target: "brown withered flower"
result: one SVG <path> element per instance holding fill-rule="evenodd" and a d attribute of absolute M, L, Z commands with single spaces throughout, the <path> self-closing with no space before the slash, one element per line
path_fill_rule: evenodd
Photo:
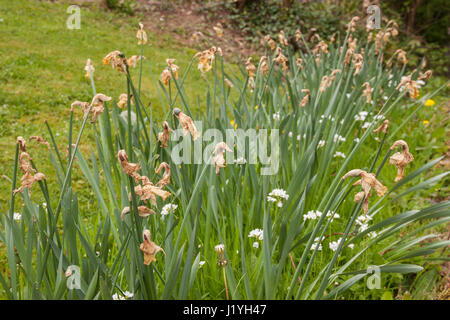
<path fill-rule="evenodd" d="M 257 69 L 255 65 L 251 62 L 252 58 L 253 57 L 249 57 L 245 63 L 247 72 L 249 77 L 253 77 L 257 74 L 255 73 Z"/>
<path fill-rule="evenodd" d="M 386 134 L 389 126 L 389 120 L 385 119 L 387 120 L 384 120 L 382 124 L 376 129 L 373 130 L 374 133 L 382 132 L 382 133 Z"/>
<path fill-rule="evenodd" d="M 140 244 L 140 250 L 143 251 L 144 257 L 144 263 L 145 265 L 149 265 L 154 261 L 156 261 L 155 255 L 160 251 L 161 251 L 165 254 L 164 250 L 153 242 L 151 240 L 151 235 L 150 230 L 146 229 L 143 232 L 143 243 Z"/>
<path fill-rule="evenodd" d="M 117 106 L 121 109 L 123 109 L 127 107 L 128 101 L 128 95 L 124 93 L 119 96 L 119 101 L 117 102 Z M 130 95 L 130 104 L 133 104 L 132 99 L 133 95 L 131 93 Z"/>
<path fill-rule="evenodd" d="M 301 35 L 302 35 L 300 30 L 298 28 L 295 32 L 295 39 L 298 43 L 301 39 Z"/>
<path fill-rule="evenodd" d="M 361 19 L 357 16 L 354 16 L 348 24 L 348 30 L 353 33 L 354 31 L 355 33 L 356 22 L 360 20 Z"/>
<path fill-rule="evenodd" d="M 213 155 L 216 154 L 212 159 L 213 166 L 216 168 L 216 174 L 220 174 L 219 173 L 220 168 L 222 168 L 226 167 L 226 164 L 224 156 L 225 151 L 234 152 L 228 146 L 225 142 L 221 142 L 216 145 L 216 146 L 212 153 Z"/>
<path fill-rule="evenodd" d="M 28 152 L 22 151 L 19 157 L 19 168 L 25 173 L 21 178 L 21 186 L 13 191 L 14 195 L 15 194 L 22 191 L 28 187 L 28 194 L 31 195 L 31 189 L 34 183 L 38 181 L 45 180 L 46 178 L 44 174 L 36 171 L 32 166 L 30 162 L 31 158 Z M 25 140 L 21 137 L 19 137 L 17 142 L 19 145 L 19 149 L 25 149 Z"/>
<path fill-rule="evenodd" d="M 140 179 L 142 181 L 142 185 L 137 185 L 134 190 L 137 196 L 139 196 L 140 200 L 145 201 L 150 200 L 153 206 L 157 207 L 157 203 L 156 196 L 157 196 L 161 197 L 164 202 L 171 194 L 167 191 L 163 190 L 159 187 L 153 185 L 153 183 L 149 181 L 148 177 L 144 176 L 141 176 Z"/>
<path fill-rule="evenodd" d="M 320 84 L 319 91 L 321 92 L 325 92 L 328 86 L 328 76 L 326 75 L 324 76 L 323 76 Z"/>
<path fill-rule="evenodd" d="M 427 70 L 425 73 L 419 72 L 419 75 L 418 80 L 429 80 L 431 78 L 432 74 L 432 70 Z"/>
<path fill-rule="evenodd" d="M 276 56 L 274 60 L 276 63 L 282 66 L 282 70 L 284 71 L 288 70 L 288 59 L 284 56 L 280 47 L 277 47 L 275 53 Z"/>
<path fill-rule="evenodd" d="M 411 74 L 407 76 L 403 76 L 399 84 L 396 88 L 398 90 L 407 90 L 409 94 L 410 98 L 414 99 L 418 98 L 419 94 L 419 89 L 416 81 L 415 81 L 411 79 L 412 75 L 413 74 Z"/>
<path fill-rule="evenodd" d="M 92 101 L 91 103 L 92 107 L 90 112 L 93 114 L 92 119 L 92 123 L 96 121 L 98 116 L 104 111 L 103 103 L 107 101 L 110 101 L 112 98 L 103 94 L 99 93 L 94 96 Z"/>
<path fill-rule="evenodd" d="M 145 206 L 138 206 L 138 213 L 140 217 L 144 218 L 152 214 L 156 214 L 157 213 L 153 210 Z M 127 206 L 122 210 L 121 215 L 121 220 L 124 221 L 125 215 L 129 213 L 130 213 L 130 207 Z"/>
<path fill-rule="evenodd" d="M 217 53 L 221 56 L 222 56 L 222 52 L 221 48 L 217 48 L 213 46 L 209 49 L 199 52 L 194 56 L 199 58 L 198 68 L 201 72 L 203 76 L 205 72 L 211 71 L 212 67 L 212 62 L 214 61 L 216 53 Z"/>
<path fill-rule="evenodd" d="M 299 70 L 302 70 L 303 68 L 303 64 L 302 66 L 303 60 L 300 58 L 299 57 L 296 61 L 296 64 Z"/>
<path fill-rule="evenodd" d="M 140 177 L 140 175 L 136 172 L 141 169 L 140 165 L 137 163 L 132 163 L 128 162 L 128 157 L 125 150 L 120 150 L 118 153 L 118 159 L 121 164 L 123 172 L 136 180 L 134 181 L 139 181 Z"/>
<path fill-rule="evenodd" d="M 158 139 L 161 143 L 161 147 L 165 148 L 166 147 L 170 137 L 170 132 L 174 132 L 173 131 L 169 126 L 168 122 L 166 121 L 164 121 L 163 126 L 163 131 L 158 133 Z"/>
<path fill-rule="evenodd" d="M 368 82 L 364 82 L 366 83 L 363 83 L 362 87 L 366 87 L 365 88 L 362 93 L 363 94 L 361 95 L 366 97 L 366 102 L 369 103 L 372 101 L 372 97 L 371 96 L 372 92 L 372 88 L 371 88 L 369 83 Z"/>
<path fill-rule="evenodd" d="M 89 102 L 86 102 L 76 101 L 71 104 L 71 111 L 74 111 L 74 107 L 81 107 L 83 112 L 85 113 L 88 110 L 90 105 Z"/>
<path fill-rule="evenodd" d="M 352 61 L 355 68 L 354 76 L 358 75 L 360 72 L 363 66 L 363 55 L 359 54 L 353 54 L 353 59 Z"/>
<path fill-rule="evenodd" d="M 224 80 L 228 87 L 233 88 L 234 88 L 234 85 L 233 84 L 229 79 L 225 78 Z"/>
<path fill-rule="evenodd" d="M 125 56 L 119 51 L 117 50 L 111 52 L 104 57 L 102 61 L 104 65 L 110 65 L 113 67 L 111 68 L 115 68 L 120 72 L 125 74 L 127 69 L 126 64 L 126 60 Z"/>
<path fill-rule="evenodd" d="M 394 154 L 390 157 L 389 164 L 392 164 L 396 166 L 398 170 L 397 173 L 397 177 L 396 175 L 395 182 L 396 182 L 400 181 L 405 175 L 405 169 L 406 165 L 414 160 L 414 159 L 413 155 L 409 152 L 409 148 L 407 143 L 405 141 L 401 140 L 396 140 L 390 149 L 393 150 L 398 146 L 402 146 L 402 152 L 398 152 Z"/>
<path fill-rule="evenodd" d="M 288 46 L 288 42 L 283 30 L 281 30 L 278 35 L 278 39 L 280 44 L 283 46 Z"/>
<path fill-rule="evenodd" d="M 156 184 L 157 187 L 164 188 L 167 184 L 171 184 L 170 183 L 171 172 L 170 165 L 165 162 L 161 162 L 159 166 L 154 172 L 158 174 L 162 169 L 164 169 L 164 173 L 163 176 Z"/>
<path fill-rule="evenodd" d="M 89 78 L 94 73 L 95 69 L 90 59 L 87 59 L 86 65 L 85 65 L 84 69 L 86 72 L 85 77 Z"/>
<path fill-rule="evenodd" d="M 50 145 L 49 142 L 46 141 L 43 137 L 39 136 L 32 136 L 28 139 L 31 140 L 36 140 L 37 142 L 47 146 L 48 149 L 50 149 Z"/>
<path fill-rule="evenodd" d="M 146 59 L 145 56 L 135 55 L 132 56 L 126 60 L 127 62 L 127 64 L 130 68 L 130 66 L 134 68 L 136 67 L 138 61 L 142 59 Z"/>
<path fill-rule="evenodd" d="M 352 186 L 361 185 L 363 191 L 356 194 L 354 198 L 354 202 L 360 202 L 364 197 L 363 207 L 364 213 L 367 214 L 368 210 L 368 200 L 370 196 L 370 192 L 372 188 L 376 191 L 377 195 L 381 197 L 387 192 L 387 188 L 379 181 L 376 178 L 375 174 L 371 173 L 367 173 L 366 171 L 359 169 L 353 169 L 345 174 L 342 178 L 343 179 L 350 177 L 361 177 L 361 179 L 355 182 Z"/>
<path fill-rule="evenodd" d="M 141 23 L 139 23 L 139 28 L 136 35 L 136 38 L 138 38 L 138 45 L 145 44 L 147 43 L 147 35 L 145 31 L 144 30 L 144 25 Z"/>
<path fill-rule="evenodd" d="M 308 104 L 310 96 L 310 90 L 308 89 L 302 89 L 301 92 L 306 94 L 304 98 L 301 100 L 300 105 L 301 107 L 305 107 Z"/>
<path fill-rule="evenodd" d="M 189 116 L 185 114 L 178 108 L 174 108 L 173 113 L 177 118 L 179 121 L 183 129 L 183 135 L 186 136 L 189 131 L 191 135 L 193 139 L 194 140 L 195 140 L 200 137 L 200 133 L 195 126 L 195 125 L 193 121 Z"/>
<path fill-rule="evenodd" d="M 19 150 L 23 152 L 26 152 L 26 143 L 25 139 L 21 136 L 18 136 L 17 139 L 17 143 L 19 146 Z"/>

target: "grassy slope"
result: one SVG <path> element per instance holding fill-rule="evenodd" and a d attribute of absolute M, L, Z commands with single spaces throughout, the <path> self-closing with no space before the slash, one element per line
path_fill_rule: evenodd
<path fill-rule="evenodd" d="M 21 0 L 14 1 L 0 0 L 0 27 L 2 31 L 0 35 L 0 115 L 0 146 L 2 153 L 0 164 L 0 204 L 4 205 L 10 194 L 10 183 L 2 175 L 11 177 L 16 136 L 42 135 L 49 139 L 43 120 L 48 120 L 62 149 L 68 129 L 69 106 L 74 100 L 89 101 L 91 97 L 90 83 L 84 76 L 83 67 L 87 58 L 92 59 L 96 70 L 95 75 L 97 90 L 115 98 L 126 90 L 123 78 L 114 70 L 101 64 L 102 57 L 112 50 L 121 50 L 128 56 L 140 53 L 135 36 L 137 19 L 120 17 L 116 14 L 95 8 L 91 10 L 82 7 L 81 30 L 67 30 L 65 23 L 68 16 L 66 10 L 68 5 L 54 4 Z M 398 133 L 397 138 L 407 140 L 416 159 L 406 171 L 410 172 L 445 152 L 445 127 L 443 107 L 438 104 L 432 107 L 425 107 Z M 176 58 L 182 73 L 196 50 L 178 47 L 168 36 L 157 38 L 149 33 L 149 43 L 143 51 L 150 63 L 153 74 L 157 77 L 164 67 L 166 57 Z M 146 62 L 142 86 L 144 103 L 151 101 L 155 115 L 161 115 L 167 109 L 167 105 L 161 105 Z M 389 214 L 394 214 L 407 207 L 421 207 L 429 201 L 426 197 L 436 190 L 436 195 L 445 195 L 445 190 L 439 188 L 442 184 L 435 188 L 403 199 L 391 206 Z M 95 213 L 96 201 L 87 188 L 87 183 L 75 164 L 74 180 L 76 189 L 81 190 L 80 202 L 84 205 L 86 217 Z M 198 106 L 197 97 L 204 99 L 206 91 L 198 72 L 191 72 L 185 85 L 190 106 Z M 54 171 L 44 152 L 40 156 L 41 147 L 30 147 L 31 153 L 40 170 L 52 179 L 49 186 L 56 184 Z M 401 123 L 406 112 L 400 106 L 391 120 L 393 130 Z M 81 147 L 84 154 L 93 135 L 89 125 Z M 371 139 L 365 150 L 369 154 L 376 151 L 377 142 Z M 446 80 L 433 80 L 421 94 L 430 90 Z M 77 134 L 82 115 L 80 110 L 76 115 L 74 134 Z M 383 175 L 394 176 L 396 169 L 389 165 Z M 358 291 L 361 298 L 369 292 Z M 445 97 L 437 97 L 436 101 L 444 101 Z M 427 126 L 423 120 L 431 121 Z M 41 197 L 36 191 L 35 196 Z M 139 72 L 133 69 L 135 75 Z"/>
<path fill-rule="evenodd" d="M 43 2 L 20 0 L 14 1 L 0 0 L 0 16 L 3 20 L 0 24 L 0 102 L 0 147 L 2 151 L 0 166 L 0 176 L 5 175 L 11 178 L 15 139 L 19 134 L 27 138 L 32 135 L 41 135 L 50 139 L 43 120 L 48 120 L 60 148 L 66 141 L 70 104 L 75 100 L 90 101 L 92 97 L 90 81 L 84 77 L 83 69 L 87 58 L 91 59 L 96 69 L 95 77 L 97 92 L 104 93 L 117 99 L 120 94 L 126 92 L 126 83 L 116 70 L 102 64 L 101 59 L 112 50 L 120 50 L 128 56 L 140 54 L 140 48 L 135 37 L 138 23 L 137 18 L 120 16 L 115 13 L 107 12 L 100 8 L 81 8 L 81 30 L 70 30 L 66 28 L 66 19 L 70 16 L 66 11 L 69 4 L 55 4 Z M 152 102 L 153 112 L 157 118 L 167 111 L 167 105 L 162 106 L 149 70 L 158 78 L 165 65 L 165 58 L 176 58 L 176 62 L 181 68 L 182 73 L 197 50 L 178 47 L 169 36 L 157 36 L 149 34 L 149 42 L 144 48 L 144 55 L 149 59 L 143 64 L 144 72 L 142 83 L 144 103 Z M 198 110 L 197 94 L 203 91 L 204 83 L 198 72 L 193 72 L 185 86 L 192 106 Z M 50 176 L 54 173 L 49 161 L 43 161 L 45 156 L 39 157 L 37 147 L 31 147 L 39 169 Z M 10 193 L 8 180 L 3 177 L 0 181 L 0 201 L 3 205 Z M 82 117 L 81 109 L 75 115 L 74 135 L 78 132 Z M 131 70 L 134 75 L 138 75 L 138 69 Z M 92 137 L 92 131 L 87 134 Z"/>

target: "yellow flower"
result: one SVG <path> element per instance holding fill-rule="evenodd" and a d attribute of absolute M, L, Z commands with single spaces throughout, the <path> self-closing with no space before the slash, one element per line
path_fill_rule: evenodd
<path fill-rule="evenodd" d="M 236 124 L 234 120 L 231 120 L 230 123 L 233 128 L 234 126 L 235 131 L 237 128 L 237 122 Z"/>
<path fill-rule="evenodd" d="M 254 110 L 258 110 L 259 107 L 256 105 L 254 108 Z"/>
<path fill-rule="evenodd" d="M 429 123 L 429 121 L 427 120 L 423 120 L 423 124 L 428 125 Z"/>
<path fill-rule="evenodd" d="M 425 102 L 425 106 L 430 107 L 434 105 L 435 105 L 435 101 L 431 99 L 429 99 Z"/>

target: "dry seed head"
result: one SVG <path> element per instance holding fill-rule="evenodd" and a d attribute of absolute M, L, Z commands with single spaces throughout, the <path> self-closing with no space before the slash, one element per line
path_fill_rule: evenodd
<path fill-rule="evenodd" d="M 164 250 L 153 242 L 151 241 L 151 237 L 150 230 L 146 229 L 143 232 L 143 242 L 140 246 L 140 250 L 143 251 L 144 255 L 144 263 L 145 265 L 149 265 L 154 261 L 156 261 L 155 255 L 160 251 L 161 251 L 165 254 Z"/>
<path fill-rule="evenodd" d="M 147 43 L 147 35 L 143 28 L 144 28 L 144 25 L 141 23 L 139 23 L 139 28 L 136 35 L 136 38 L 138 38 L 138 45 L 145 44 Z"/>
<path fill-rule="evenodd" d="M 397 175 L 395 179 L 396 183 L 397 182 L 404 178 L 405 173 L 405 169 L 406 165 L 414 160 L 414 159 L 413 155 L 409 152 L 409 148 L 407 143 L 403 140 L 396 140 L 390 149 L 393 150 L 397 147 L 400 146 L 402 147 L 402 151 L 394 154 L 390 157 L 389 164 L 394 164 L 397 168 Z"/>
<path fill-rule="evenodd" d="M 389 126 L 389 120 L 385 119 L 387 120 L 382 121 L 384 122 L 376 129 L 372 131 L 375 133 L 381 132 L 386 134 Z"/>
<path fill-rule="evenodd" d="M 144 218 L 152 214 L 156 214 L 156 212 L 149 208 L 145 206 L 139 206 L 138 209 L 138 213 L 140 217 Z M 121 214 L 121 220 L 124 221 L 125 215 L 129 213 L 130 213 L 130 207 L 126 206 L 122 211 Z"/>
<path fill-rule="evenodd" d="M 194 141 L 200 137 L 200 133 L 197 129 L 193 121 L 189 116 L 185 114 L 178 108 L 174 108 L 173 113 L 176 116 L 180 123 L 183 129 L 183 135 L 185 136 L 189 133 L 191 134 L 192 138 Z"/>

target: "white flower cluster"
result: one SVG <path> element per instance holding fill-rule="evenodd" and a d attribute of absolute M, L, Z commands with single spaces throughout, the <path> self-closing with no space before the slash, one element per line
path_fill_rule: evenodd
<path fill-rule="evenodd" d="M 273 119 L 277 121 L 281 120 L 280 119 L 280 114 L 281 113 L 277 112 L 273 114 Z"/>
<path fill-rule="evenodd" d="M 335 134 L 333 140 L 335 142 L 344 142 L 346 141 L 345 137 L 340 136 L 339 134 Z"/>
<path fill-rule="evenodd" d="M 301 140 L 301 136 L 299 135 L 297 135 L 297 140 L 300 141 Z M 303 138 L 306 138 L 306 134 L 305 135 L 304 133 Z"/>
<path fill-rule="evenodd" d="M 338 151 L 332 156 L 334 157 L 338 157 L 345 158 L 346 157 L 344 153 Z"/>
<path fill-rule="evenodd" d="M 281 189 L 273 189 L 269 194 L 267 197 L 267 201 L 272 202 L 276 202 L 278 201 L 277 205 L 278 207 L 282 207 L 283 204 L 281 199 L 283 199 L 287 200 L 289 197 L 285 190 Z"/>
<path fill-rule="evenodd" d="M 309 220 L 314 220 L 321 217 L 323 213 L 317 210 L 309 210 L 307 214 L 303 215 L 303 219 L 306 220 L 311 219 Z M 332 211 L 328 211 L 326 215 L 326 217 L 333 217 L 332 220 L 340 218 L 340 215 Z"/>
<path fill-rule="evenodd" d="M 325 144 L 325 140 L 320 140 L 318 143 L 317 148 L 320 148 L 324 146 Z"/>
<path fill-rule="evenodd" d="M 178 206 L 174 204 L 167 204 L 162 208 L 161 215 L 163 216 L 167 215 L 172 212 L 176 209 L 177 209 Z"/>
<path fill-rule="evenodd" d="M 124 296 L 120 295 L 116 293 L 112 296 L 113 300 L 124 300 L 132 298 L 134 295 L 134 294 L 128 291 L 125 291 L 124 294 Z"/>
<path fill-rule="evenodd" d="M 365 121 L 366 117 L 368 116 L 368 112 L 366 111 L 362 111 L 360 112 L 354 117 L 356 121 Z"/>
<path fill-rule="evenodd" d="M 322 250 L 322 246 L 320 242 L 319 244 L 319 237 L 316 237 L 314 240 L 313 244 L 311 246 L 310 250 L 315 250 L 317 248 L 318 251 L 321 251 Z"/>
<path fill-rule="evenodd" d="M 321 120 L 320 118 L 319 123 L 320 123 L 324 122 L 322 121 L 327 119 L 332 121 L 333 123 L 335 120 L 335 118 L 330 115 L 331 116 L 326 117 L 325 115 L 321 115 Z"/>
<path fill-rule="evenodd" d="M 20 213 L 15 212 L 13 215 L 13 219 L 16 221 L 20 221 L 22 216 Z"/>
<path fill-rule="evenodd" d="M 248 236 L 248 237 L 252 238 L 252 237 L 262 241 L 263 239 L 263 231 L 264 230 L 256 228 L 258 229 L 255 229 L 251 231 L 250 232 Z"/>
<path fill-rule="evenodd" d="M 333 241 L 329 243 L 329 247 L 332 251 L 336 251 L 339 245 L 342 240 L 342 238 L 340 238 L 336 241 Z M 351 249 L 355 248 L 354 247 L 354 244 L 350 244 L 347 246 Z"/>

